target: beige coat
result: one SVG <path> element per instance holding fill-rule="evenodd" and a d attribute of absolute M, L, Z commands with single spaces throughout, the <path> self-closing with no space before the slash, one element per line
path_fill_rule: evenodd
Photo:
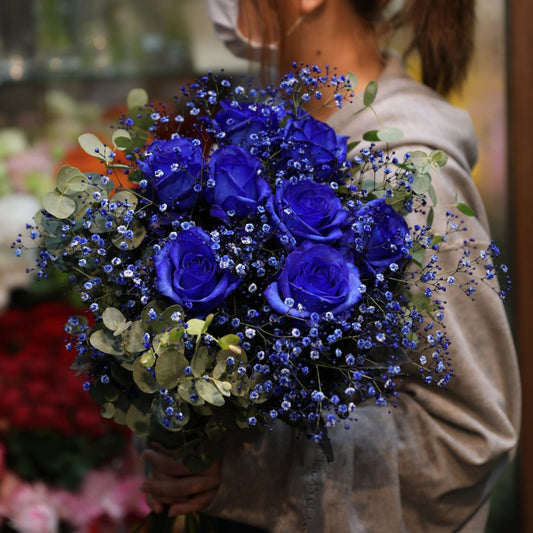
<path fill-rule="evenodd" d="M 516 358 L 507 318 L 498 296 L 488 288 L 479 287 L 474 304 L 460 291 L 448 291 L 446 320 L 455 374 L 448 391 L 426 386 L 417 375 L 404 380 L 398 408 L 390 410 L 366 404 L 358 408 L 358 420 L 349 431 L 336 427 L 332 433 L 335 461 L 327 465 L 321 451 L 304 437 L 296 438 L 293 430 L 281 424 L 260 438 L 253 438 L 245 432 L 228 438 L 223 461 L 223 483 L 208 513 L 259 527 L 273 533 L 396 533 L 483 532 L 490 492 L 502 471 L 512 457 L 517 441 L 520 404 L 520 389 Z M 385 126 L 401 128 L 404 138 L 394 149 L 400 154 L 415 149 L 443 149 L 449 156 L 448 165 L 432 175 L 440 206 L 435 217 L 436 230 L 442 233 L 445 222 L 444 212 L 457 196 L 475 209 L 478 218 L 467 219 L 469 232 L 481 247 L 489 243 L 486 213 L 469 174 L 477 156 L 475 136 L 468 114 L 450 105 L 432 91 L 408 77 L 397 57 L 391 55 L 379 82 L 379 91 L 374 107 Z M 354 105 L 335 113 L 329 122 L 337 132 L 358 140 L 364 131 L 378 128 L 374 115 L 369 110 L 353 118 Z M 440 253 L 439 265 L 457 262 L 455 252 Z"/>

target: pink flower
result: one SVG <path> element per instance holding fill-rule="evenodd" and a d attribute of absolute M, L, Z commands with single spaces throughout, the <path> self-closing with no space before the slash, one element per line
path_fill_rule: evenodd
<path fill-rule="evenodd" d="M 31 484 L 21 483 L 12 493 L 7 504 L 10 511 L 8 515 L 16 530 L 22 533 L 55 533 L 58 531 L 59 519 L 57 512 L 50 500 L 48 491 L 45 485 L 41 483 Z"/>

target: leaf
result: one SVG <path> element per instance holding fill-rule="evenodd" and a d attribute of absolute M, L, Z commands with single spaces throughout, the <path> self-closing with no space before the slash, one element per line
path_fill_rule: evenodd
<path fill-rule="evenodd" d="M 132 354 L 136 353 L 143 352 L 146 348 L 144 344 L 144 330 L 140 321 L 136 321 L 125 331 L 122 337 L 126 351 Z"/>
<path fill-rule="evenodd" d="M 380 140 L 378 134 L 378 130 L 372 130 L 368 131 L 363 134 L 363 138 L 365 141 L 372 142 L 377 142 Z"/>
<path fill-rule="evenodd" d="M 122 346 L 121 340 L 119 337 L 115 337 L 109 330 L 98 330 L 91 334 L 89 341 L 91 345 L 98 350 L 108 354 L 115 355 L 124 355 L 124 350 Z"/>
<path fill-rule="evenodd" d="M 129 408 L 126 415 L 126 423 L 131 430 L 139 437 L 148 436 L 150 432 L 149 430 L 150 426 L 151 412 L 143 412 L 137 408 L 136 404 L 132 404 Z"/>
<path fill-rule="evenodd" d="M 112 331 L 116 333 L 116 331 L 124 327 L 127 322 L 125 317 L 122 312 L 118 309 L 113 307 L 109 307 L 105 309 L 102 315 L 102 319 L 105 327 Z"/>
<path fill-rule="evenodd" d="M 217 387 L 223 396 L 227 396 L 227 397 L 231 396 L 232 384 L 228 382 L 224 381 L 221 381 L 213 380 L 214 383 Z"/>
<path fill-rule="evenodd" d="M 146 229 L 143 224 L 135 220 L 132 224 L 130 229 L 132 230 L 133 234 L 131 239 L 126 239 L 123 235 L 117 234 L 112 240 L 113 244 L 122 251 L 124 249 L 122 243 L 127 243 L 127 250 L 132 250 L 138 248 L 142 243 L 146 235 Z"/>
<path fill-rule="evenodd" d="M 358 81 L 357 76 L 352 72 L 348 72 L 348 73 L 346 77 L 346 83 L 351 89 L 355 89 L 356 85 L 357 87 Z"/>
<path fill-rule="evenodd" d="M 413 181 L 411 185 L 413 191 L 418 195 L 424 195 L 429 189 L 431 182 L 430 176 L 425 173 L 423 174 L 418 172 L 413 175 Z"/>
<path fill-rule="evenodd" d="M 128 109 L 132 109 L 136 108 L 143 107 L 148 104 L 148 96 L 147 92 L 143 89 L 139 88 L 135 88 L 130 91 L 127 97 L 127 105 Z"/>
<path fill-rule="evenodd" d="M 56 218 L 62 219 L 66 219 L 76 211 L 76 202 L 71 198 L 56 191 L 50 191 L 44 195 L 42 203 L 45 210 Z"/>
<path fill-rule="evenodd" d="M 363 102 L 366 107 L 368 107 L 372 105 L 377 95 L 378 89 L 378 85 L 376 81 L 370 81 L 366 87 L 364 93 L 363 98 Z"/>
<path fill-rule="evenodd" d="M 148 394 L 152 394 L 160 388 L 156 379 L 152 374 L 144 365 L 141 357 L 134 360 L 133 367 L 133 378 L 138 388 L 143 392 Z"/>
<path fill-rule="evenodd" d="M 114 404 L 110 402 L 108 402 L 102 405 L 100 413 L 102 417 L 108 419 L 112 419 L 114 416 L 116 412 L 116 408 Z"/>
<path fill-rule="evenodd" d="M 140 360 L 140 364 L 141 364 L 146 368 L 152 367 L 155 362 L 156 358 L 153 349 L 150 349 L 145 353 L 138 358 Z"/>
<path fill-rule="evenodd" d="M 196 406 L 203 405 L 205 402 L 203 398 L 197 394 L 197 391 L 194 385 L 192 377 L 191 379 L 180 380 L 178 387 L 178 393 L 180 398 L 184 401 L 191 405 Z"/>
<path fill-rule="evenodd" d="M 222 349 L 228 349 L 230 345 L 238 346 L 240 339 L 237 335 L 233 334 L 228 334 L 217 340 L 219 345 Z"/>
<path fill-rule="evenodd" d="M 378 135 L 381 141 L 389 143 L 397 142 L 403 138 L 403 131 L 398 128 L 389 127 L 378 131 Z"/>
<path fill-rule="evenodd" d="M 429 163 L 428 155 L 422 151 L 418 150 L 409 153 L 410 157 L 409 159 L 410 165 L 416 167 L 422 172 L 426 169 Z"/>
<path fill-rule="evenodd" d="M 219 390 L 213 383 L 202 378 L 198 378 L 200 379 L 195 380 L 195 386 L 198 393 L 201 398 L 211 405 L 220 406 L 224 405 L 225 401 L 224 398 Z"/>
<path fill-rule="evenodd" d="M 127 209 L 134 209 L 137 207 L 139 200 L 136 194 L 128 190 L 118 190 L 112 198 L 113 202 L 120 203 Z"/>
<path fill-rule="evenodd" d="M 359 145 L 361 141 L 354 141 L 347 144 L 347 152 L 348 154 L 353 150 Z"/>
<path fill-rule="evenodd" d="M 85 191 L 89 185 L 86 176 L 78 169 L 68 165 L 66 165 L 61 167 L 57 174 L 56 181 L 56 188 L 62 193 L 66 195 L 76 194 Z"/>
<path fill-rule="evenodd" d="M 432 227 L 434 219 L 434 211 L 433 207 L 430 207 L 427 218 L 426 222 L 427 226 Z"/>
<path fill-rule="evenodd" d="M 99 140 L 97 136 L 91 133 L 84 133 L 78 137 L 78 142 L 83 150 L 88 154 L 104 161 L 110 161 L 111 150 L 107 147 Z"/>
<path fill-rule="evenodd" d="M 191 368 L 192 374 L 196 377 L 201 377 L 205 372 L 207 366 L 209 354 L 207 346 L 202 346 L 196 351 L 191 360 Z"/>
<path fill-rule="evenodd" d="M 114 145 L 115 149 L 123 150 L 128 150 L 132 145 L 132 138 L 130 134 L 127 130 L 122 129 L 118 129 L 114 131 L 112 137 L 112 141 Z"/>
<path fill-rule="evenodd" d="M 184 370 L 190 364 L 182 352 L 178 352 L 175 348 L 170 347 L 163 350 L 157 359 L 155 367 L 155 374 L 157 381 L 162 388 L 170 389 L 176 387 L 180 378 L 185 376 Z"/>
<path fill-rule="evenodd" d="M 456 206 L 459 211 L 467 216 L 475 216 L 475 211 L 469 206 L 465 203 L 461 202 L 456 205 Z"/>
<path fill-rule="evenodd" d="M 187 321 L 187 328 L 186 330 L 189 335 L 196 336 L 200 335 L 204 330 L 205 321 L 198 319 L 194 318 Z"/>
<path fill-rule="evenodd" d="M 440 168 L 441 167 L 445 166 L 448 160 L 448 156 L 444 151 L 440 150 L 433 150 L 429 155 L 429 159 L 432 165 Z"/>

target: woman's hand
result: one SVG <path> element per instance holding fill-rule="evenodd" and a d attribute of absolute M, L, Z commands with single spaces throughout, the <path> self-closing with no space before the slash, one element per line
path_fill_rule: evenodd
<path fill-rule="evenodd" d="M 183 465 L 182 459 L 175 459 L 175 452 L 168 450 L 157 444 L 152 444 L 152 448 L 143 451 L 143 458 L 151 467 L 151 473 L 142 485 L 141 490 L 146 493 L 147 504 L 157 513 L 162 512 L 164 503 L 169 505 L 169 517 L 199 511 L 208 506 L 215 496 L 221 481 L 221 467 L 220 460 L 213 461 L 208 469 L 198 474 L 193 473 Z"/>

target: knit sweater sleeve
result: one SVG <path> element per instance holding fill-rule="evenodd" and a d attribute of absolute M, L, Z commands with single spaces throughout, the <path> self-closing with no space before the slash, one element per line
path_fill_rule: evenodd
<path fill-rule="evenodd" d="M 397 407 L 389 409 L 366 403 L 356 409 L 357 419 L 348 431 L 336 426 L 331 433 L 335 461 L 327 464 L 318 447 L 304 438 L 299 439 L 291 428 L 280 424 L 270 432 L 245 442 L 242 434 L 228 436 L 223 462 L 223 484 L 208 512 L 260 527 L 275 533 L 305 531 L 316 533 L 333 531 L 337 533 L 382 531 L 420 533 L 425 532 L 480 531 L 490 493 L 503 469 L 513 457 L 517 441 L 520 412 L 520 389 L 515 350 L 504 306 L 493 288 L 483 283 L 477 286 L 473 302 L 458 288 L 452 287 L 446 294 L 445 324 L 451 341 L 450 354 L 455 375 L 446 390 L 426 385 L 415 372 L 399 383 L 400 394 Z M 448 207 L 459 200 L 468 203 L 476 212 L 476 217 L 467 218 L 468 234 L 480 249 L 488 246 L 490 240 L 486 215 L 470 174 L 476 155 L 475 137 L 469 118 L 420 85 L 407 78 L 396 65 L 385 74 L 375 106 L 380 119 L 388 126 L 398 127 L 404 131 L 403 140 L 391 149 L 399 153 L 420 149 L 426 151 L 441 149 L 449 154 L 448 164 L 432 175 L 438 203 L 435 213 L 435 230 L 443 234 Z M 333 117 L 332 124 L 338 132 L 356 139 L 367 129 L 376 129 L 370 119 L 344 112 Z M 465 236 L 458 235 L 441 248 L 438 262 L 443 271 L 454 271 L 459 257 L 456 248 Z"/>

